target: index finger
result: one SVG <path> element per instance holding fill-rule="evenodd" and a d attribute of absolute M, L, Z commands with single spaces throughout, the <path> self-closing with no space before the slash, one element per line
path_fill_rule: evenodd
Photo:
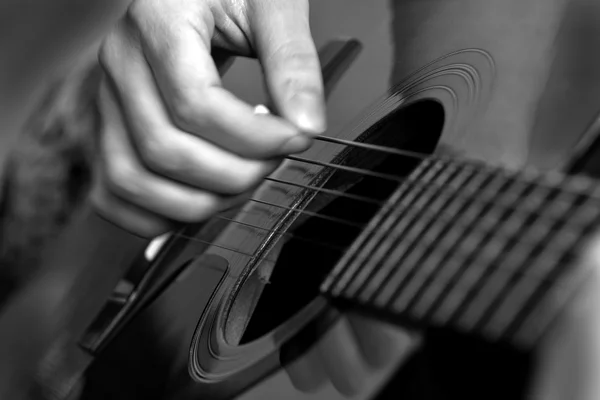
<path fill-rule="evenodd" d="M 140 33 L 141 46 L 164 103 L 173 122 L 183 130 L 197 135 L 227 150 L 245 157 L 264 158 L 305 149 L 311 142 L 299 134 L 298 129 L 284 119 L 273 116 L 256 115 L 253 108 L 222 87 L 220 76 L 211 54 L 211 39 L 214 28 L 210 18 L 200 17 L 211 10 L 196 10 L 197 15 L 193 18 L 186 15 L 193 11 L 183 8 L 176 11 L 176 17 L 164 12 L 162 2 L 139 2 L 130 12 L 131 16 L 126 20 L 130 32 L 132 27 Z M 135 97 L 130 101 L 133 105 L 136 101 L 139 91 L 129 91 Z M 192 21 L 183 20 L 179 23 L 177 18 L 189 17 Z"/>
<path fill-rule="evenodd" d="M 325 106 L 323 84 L 318 54 L 311 34 L 309 20 L 309 5 L 307 0 L 269 0 L 267 1 L 254 2 L 249 14 L 250 24 L 255 41 L 254 45 L 264 71 L 268 90 L 278 114 L 291 122 L 304 132 L 316 134 L 323 132 L 326 128 Z"/>

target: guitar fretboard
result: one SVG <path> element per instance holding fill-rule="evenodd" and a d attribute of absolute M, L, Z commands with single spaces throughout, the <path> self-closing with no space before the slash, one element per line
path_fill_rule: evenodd
<path fill-rule="evenodd" d="M 489 340 L 506 340 L 521 347 L 528 347 L 535 343 L 555 319 L 585 278 L 587 272 L 574 261 L 600 220 L 600 199 L 594 182 L 585 178 L 512 172 L 473 164 L 432 158 L 424 161 L 395 192 L 330 274 L 321 287 L 322 293 L 340 305 L 346 304 L 378 314 L 390 319 L 429 326 L 446 327 L 483 336 Z"/>

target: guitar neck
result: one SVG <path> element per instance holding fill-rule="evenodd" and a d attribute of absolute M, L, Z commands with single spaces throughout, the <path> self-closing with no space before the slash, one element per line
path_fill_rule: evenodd
<path fill-rule="evenodd" d="M 586 271 L 574 261 L 600 219 L 600 196 L 594 181 L 579 177 L 569 177 L 557 174 L 546 175 L 529 172 L 516 173 L 469 163 L 430 158 L 424 161 L 400 186 L 333 270 L 321 287 L 322 293 L 337 305 L 366 311 L 389 320 L 415 324 L 425 327 L 447 327 L 495 341 L 507 341 L 522 348 L 529 348 L 537 342 L 586 278 Z"/>

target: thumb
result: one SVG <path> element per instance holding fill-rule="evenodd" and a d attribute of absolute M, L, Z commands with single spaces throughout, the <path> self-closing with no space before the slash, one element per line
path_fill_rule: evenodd
<path fill-rule="evenodd" d="M 310 32 L 308 0 L 268 0 L 253 2 L 248 15 L 254 41 L 254 46 L 264 71 L 268 91 L 278 114 L 292 123 L 305 133 L 314 134 L 322 133 L 326 128 L 325 107 L 323 85 L 318 54 Z"/>
<path fill-rule="evenodd" d="M 582 273 L 585 281 L 573 302 L 566 311 L 564 317 L 544 342 L 541 347 L 538 369 L 534 382 L 533 393 L 533 400 L 593 400 L 600 399 L 600 332 L 600 240 L 596 238 L 586 252 L 577 268 L 581 268 L 576 274 Z"/>

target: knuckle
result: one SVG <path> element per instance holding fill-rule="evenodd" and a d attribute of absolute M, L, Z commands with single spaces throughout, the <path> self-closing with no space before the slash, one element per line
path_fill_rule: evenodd
<path fill-rule="evenodd" d="M 179 155 L 175 154 L 175 152 L 166 140 L 158 138 L 158 135 L 150 135 L 143 138 L 139 146 L 139 151 L 142 161 L 147 168 L 156 172 L 169 173 L 176 173 L 181 171 L 183 162 L 182 163 L 183 158 Z"/>
<path fill-rule="evenodd" d="M 128 7 L 124 16 L 124 20 L 128 25 L 137 27 L 142 25 L 143 22 L 146 18 L 147 13 L 147 9 L 151 1 L 146 1 L 136 0 L 131 3 Z"/>
<path fill-rule="evenodd" d="M 211 113 L 208 106 L 205 102 L 199 101 L 186 92 L 182 91 L 172 96 L 170 100 L 172 117 L 176 125 L 183 129 L 186 129 L 194 127 L 204 126 L 207 119 L 210 117 Z"/>
<path fill-rule="evenodd" d="M 98 60 L 101 67 L 107 72 L 111 72 L 111 66 L 115 59 L 116 59 L 115 55 L 117 44 L 117 40 L 116 35 L 113 31 L 106 36 L 101 45 L 99 51 L 98 56 Z"/>
<path fill-rule="evenodd" d="M 125 163 L 108 163 L 105 169 L 105 174 L 108 187 L 113 191 L 131 200 L 135 201 L 143 196 L 143 181 L 140 173 L 130 166 Z"/>
<path fill-rule="evenodd" d="M 210 217 L 218 209 L 217 204 L 216 197 L 210 195 L 199 199 L 193 204 L 186 207 L 182 207 L 178 210 L 178 214 L 176 219 L 184 223 L 196 223 L 201 222 L 206 219 Z"/>
<path fill-rule="evenodd" d="M 101 207 L 97 207 L 97 209 L 103 217 L 118 225 L 127 231 L 138 236 L 149 239 L 154 238 L 169 231 L 169 222 L 158 217 L 143 216 L 137 215 L 132 215 L 130 211 L 122 206 L 118 201 L 111 201 Z"/>
<path fill-rule="evenodd" d="M 300 48 L 290 52 L 287 56 L 286 60 L 288 64 L 292 68 L 309 68 L 317 70 L 319 67 L 319 62 L 315 52 L 311 49 L 302 49 Z"/>
<path fill-rule="evenodd" d="M 227 194 L 240 194 L 245 192 L 255 185 L 258 180 L 252 177 L 241 176 L 242 174 L 238 174 L 227 182 Z"/>
<path fill-rule="evenodd" d="M 98 61 L 101 67 L 110 75 L 114 78 L 119 76 L 126 72 L 126 66 L 131 58 L 132 50 L 141 51 L 141 45 L 138 39 L 132 31 L 121 20 L 115 27 L 106 34 L 100 46 L 98 53 Z"/>
<path fill-rule="evenodd" d="M 102 182 L 96 184 L 90 195 L 90 200 L 91 204 L 100 214 L 104 218 L 137 235 L 148 238 L 155 237 L 169 230 L 169 221 L 165 219 L 155 216 L 135 214 L 131 209 L 124 207 L 120 200 L 110 193 Z"/>
<path fill-rule="evenodd" d="M 228 195 L 235 195 L 243 193 L 250 189 L 260 180 L 264 162 L 226 157 L 214 157 L 210 165 L 212 186 L 215 191 Z"/>
<path fill-rule="evenodd" d="M 310 42 L 295 40 L 288 40 L 281 43 L 273 52 L 271 56 L 272 59 L 283 65 L 288 69 L 301 69 L 309 67 L 312 68 L 319 68 L 319 60 L 315 48 Z"/>
<path fill-rule="evenodd" d="M 157 218 L 152 220 L 149 219 L 138 223 L 131 229 L 138 235 L 145 238 L 154 238 L 169 231 L 169 224 L 166 220 L 162 220 Z"/>
<path fill-rule="evenodd" d="M 248 166 L 230 172 L 229 176 L 228 185 L 229 189 L 228 194 L 240 194 L 249 190 L 259 183 L 264 176 L 264 168 L 260 165 L 253 165 L 252 166 Z"/>
<path fill-rule="evenodd" d="M 282 82 L 280 86 L 288 93 L 294 94 L 300 92 L 316 96 L 320 96 L 323 92 L 322 87 L 318 82 L 315 82 L 315 79 L 310 79 L 306 77 L 298 76 L 287 76 Z"/>
<path fill-rule="evenodd" d="M 183 128 L 190 126 L 193 120 L 193 108 L 188 99 L 182 96 L 177 96 L 171 99 L 171 110 L 174 121 L 177 125 Z"/>

